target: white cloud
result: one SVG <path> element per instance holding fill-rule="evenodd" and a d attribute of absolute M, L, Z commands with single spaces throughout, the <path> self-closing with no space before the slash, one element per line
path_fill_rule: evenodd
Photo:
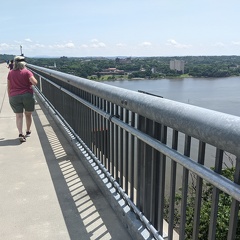
<path fill-rule="evenodd" d="M 140 43 L 140 46 L 147 47 L 152 46 L 151 42 L 149 42 L 145 41 L 145 42 Z"/>
<path fill-rule="evenodd" d="M 1 43 L 0 46 L 2 48 L 7 48 L 11 46 L 5 43 Z"/>
<path fill-rule="evenodd" d="M 60 49 L 71 48 L 75 48 L 75 47 L 74 43 L 70 42 L 69 43 L 63 44 L 61 44 L 49 45 L 49 48 L 54 49 Z"/>
<path fill-rule="evenodd" d="M 127 45 L 122 43 L 117 43 L 116 46 L 119 47 L 125 47 Z"/>
<path fill-rule="evenodd" d="M 35 48 L 36 47 L 44 48 L 46 46 L 43 44 L 35 44 Z"/>
<path fill-rule="evenodd" d="M 47 47 L 43 44 L 37 44 L 39 43 L 35 44 L 32 44 L 25 47 L 23 48 L 26 49 L 24 48 L 29 49 L 35 49 L 33 50 L 37 49 L 41 49 L 40 48 L 42 49 Z"/>
<path fill-rule="evenodd" d="M 167 45 L 172 46 L 178 48 L 188 48 L 192 46 L 190 45 L 188 45 L 179 43 L 173 39 L 169 39 L 166 44 Z"/>
<path fill-rule="evenodd" d="M 28 42 L 32 42 L 32 40 L 28 38 L 26 38 L 25 41 Z"/>
<path fill-rule="evenodd" d="M 99 43 L 95 44 L 95 43 L 90 46 L 93 48 L 98 48 L 105 47 L 107 46 L 103 43 Z"/>
<path fill-rule="evenodd" d="M 91 42 L 93 43 L 97 43 L 100 42 L 96 39 L 92 39 Z"/>
<path fill-rule="evenodd" d="M 220 47 L 224 47 L 226 45 L 224 43 L 220 42 L 215 42 L 217 43 L 213 44 L 213 46 Z"/>
<path fill-rule="evenodd" d="M 240 41 L 236 42 L 237 41 L 233 41 L 232 44 L 235 45 L 240 45 Z"/>
<path fill-rule="evenodd" d="M 68 48 L 74 48 L 75 47 L 74 43 L 70 42 L 64 45 Z"/>
<path fill-rule="evenodd" d="M 99 44 L 99 47 L 106 47 L 105 43 L 101 42 L 99 42 L 98 46 Z"/>
<path fill-rule="evenodd" d="M 16 51 L 16 49 L 19 49 L 19 45 L 3 43 L 0 43 L 0 50 L 3 51 L 10 51 L 10 53 L 13 53 L 11 51 Z"/>
<path fill-rule="evenodd" d="M 93 48 L 105 48 L 106 46 L 106 44 L 97 40 L 98 39 L 92 39 L 91 42 L 93 44 L 89 45 Z"/>

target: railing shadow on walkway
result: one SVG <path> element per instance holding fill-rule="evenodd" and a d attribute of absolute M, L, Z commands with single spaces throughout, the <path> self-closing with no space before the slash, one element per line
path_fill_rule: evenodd
<path fill-rule="evenodd" d="M 14 138 L 15 139 L 9 139 L 5 140 L 4 138 L 0 138 L 0 146 L 13 146 L 20 145 L 21 144 L 18 139 Z"/>
<path fill-rule="evenodd" d="M 36 103 L 36 111 L 33 116 L 37 131 L 39 136 L 41 136 L 40 140 L 52 180 L 61 209 L 69 233 L 70 239 L 106 239 L 131 239 L 123 225 L 117 218 L 110 206 L 105 200 L 97 186 L 89 176 L 88 172 L 76 155 L 66 139 L 63 136 L 58 127 L 45 108 L 41 103 Z M 9 144 L 15 144 L 14 141 Z"/>

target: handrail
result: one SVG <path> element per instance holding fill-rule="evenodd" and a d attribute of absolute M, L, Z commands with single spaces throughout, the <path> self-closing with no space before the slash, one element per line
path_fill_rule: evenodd
<path fill-rule="evenodd" d="M 111 115 L 96 107 L 92 105 L 88 102 L 82 99 L 68 91 L 69 90 L 62 89 L 62 91 L 68 94 L 68 95 L 82 103 L 90 109 L 112 122 L 116 125 L 121 127 L 123 129 L 142 140 L 155 149 L 163 153 L 180 164 L 203 178 L 213 185 L 217 187 L 226 193 L 232 196 L 237 200 L 240 201 L 240 186 L 233 183 L 229 180 L 224 179 L 223 177 L 211 171 L 207 168 L 194 162 L 189 158 L 185 156 L 180 154 L 176 151 L 163 144 L 157 140 L 147 135 L 123 122 L 116 117 Z M 57 88 L 61 89 L 61 87 L 56 84 L 52 84 Z M 224 182 L 226 184 L 221 184 Z"/>
<path fill-rule="evenodd" d="M 173 240 L 175 200 L 177 188 L 181 188 L 182 199 L 181 206 L 181 220 L 179 228 L 179 239 L 185 239 L 185 227 L 189 182 L 190 172 L 196 175 L 196 186 L 195 213 L 193 221 L 193 239 L 197 238 L 199 230 L 199 224 L 202 195 L 203 181 L 211 185 L 213 189 L 211 217 L 209 224 L 209 239 L 215 239 L 219 198 L 220 190 L 232 197 L 231 211 L 229 222 L 228 240 L 233 239 L 237 228 L 236 222 L 238 217 L 237 207 L 240 201 L 240 144 L 240 118 L 235 116 L 186 104 L 139 92 L 135 92 L 82 78 L 65 73 L 32 65 L 28 65 L 39 79 L 39 88 L 36 92 L 46 101 L 84 147 L 103 173 L 114 186 L 131 209 L 139 218 L 155 239 L 163 239 L 164 211 L 165 197 L 169 198 L 168 240 Z M 229 180 L 221 175 L 224 161 L 224 152 L 232 155 L 235 166 L 234 181 Z M 214 156 L 214 167 L 211 169 L 208 163 L 209 159 L 209 148 Z M 182 172 L 181 177 L 176 178 L 177 166 L 181 166 Z M 166 195 L 166 180 L 169 176 L 169 191 Z"/>
<path fill-rule="evenodd" d="M 43 73 L 44 73 L 61 80 L 73 86 L 80 88 L 97 96 L 103 98 L 127 109 L 131 111 L 136 112 L 143 116 L 168 126 L 178 131 L 183 132 L 202 141 L 218 147 L 219 149 L 223 149 L 235 155 L 240 156 L 240 117 L 211 110 L 162 98 L 142 94 L 125 89 L 121 89 L 120 92 L 118 87 L 108 85 L 94 81 L 89 80 L 53 70 L 31 65 L 27 65 Z"/>

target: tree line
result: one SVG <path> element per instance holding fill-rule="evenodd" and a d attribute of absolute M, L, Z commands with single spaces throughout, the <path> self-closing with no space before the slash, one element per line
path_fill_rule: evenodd
<path fill-rule="evenodd" d="M 53 68 L 59 71 L 86 78 L 101 80 L 102 74 L 106 69 L 113 68 L 120 70 L 122 70 L 121 74 L 110 72 L 108 74 L 109 79 L 119 78 L 119 77 L 131 79 L 134 78 L 148 78 L 152 79 L 170 77 L 205 77 L 219 77 L 240 76 L 240 56 L 232 56 L 205 56 L 163 57 L 139 57 L 123 58 L 91 57 L 77 58 L 71 57 L 49 58 L 27 58 L 28 63 L 48 68 Z M 184 74 L 181 72 L 170 69 L 170 61 L 175 59 L 176 60 L 183 60 L 185 64 Z"/>

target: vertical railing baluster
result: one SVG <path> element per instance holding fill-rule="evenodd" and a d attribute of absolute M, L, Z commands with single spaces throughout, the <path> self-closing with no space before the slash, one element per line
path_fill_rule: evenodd
<path fill-rule="evenodd" d="M 134 173 L 135 165 L 135 137 L 130 133 L 128 134 L 130 135 L 129 138 L 130 139 L 129 146 L 129 150 L 130 168 L 130 199 L 134 202 L 135 202 L 135 198 L 134 200 L 135 194 L 135 177 Z M 136 114 L 132 112 L 131 113 L 130 118 L 131 120 L 131 124 L 129 124 L 133 127 L 135 127 L 135 118 Z"/>
<path fill-rule="evenodd" d="M 98 138 L 98 159 L 99 159 L 101 163 L 103 163 L 102 154 L 102 117 L 101 115 L 97 113 L 98 125 L 97 130 L 98 128 L 98 136 L 97 134 Z M 102 100 L 99 96 L 98 98 L 98 108 L 101 109 L 102 105 Z"/>
<path fill-rule="evenodd" d="M 157 158 L 157 150 L 153 148 L 151 150 L 151 183 L 150 190 L 151 190 L 150 194 L 151 198 L 150 203 L 151 201 L 150 211 L 150 215 L 149 219 L 152 223 L 155 226 L 157 223 L 157 216 L 156 218 L 157 212 L 157 204 L 158 200 L 156 196 L 156 189 L 158 188 L 157 183 L 158 183 L 157 179 L 157 175 L 159 175 L 159 173 L 157 167 L 156 167 L 159 160 L 159 158 Z M 157 124 L 158 123 L 154 122 L 152 124 L 150 136 L 151 136 L 154 138 L 156 138 L 158 133 L 157 130 Z"/>
<path fill-rule="evenodd" d="M 119 173 L 118 172 L 119 179 L 119 183 L 122 188 L 123 186 L 123 129 L 121 127 L 117 128 L 119 129 L 119 153 L 118 157 Z M 124 117 L 123 114 L 123 109 L 124 108 L 120 107 L 119 115 L 121 116 L 119 118 L 122 122 Z"/>
<path fill-rule="evenodd" d="M 111 160 L 110 156 L 111 142 L 111 123 L 107 118 L 106 121 L 106 132 L 107 140 L 106 138 L 107 143 L 106 146 L 106 150 L 107 166 L 108 166 L 107 168 L 110 173 L 111 173 Z M 111 114 L 111 104 L 108 100 L 106 104 L 106 106 L 107 110 L 106 110 L 108 114 L 112 115 Z"/>
<path fill-rule="evenodd" d="M 94 121 L 94 112 L 95 111 L 91 110 L 90 117 L 90 129 L 91 127 L 90 132 L 90 144 L 92 145 L 89 145 L 92 152 L 94 152 L 94 135 L 93 131 Z M 91 104 L 94 105 L 94 97 L 95 96 L 91 95 Z"/>
<path fill-rule="evenodd" d="M 88 112 L 87 121 L 88 125 L 87 132 L 87 137 L 88 141 L 86 142 L 87 146 L 89 146 L 91 149 L 91 136 L 92 138 L 91 131 L 91 120 L 92 110 L 88 108 Z M 89 95 L 88 98 L 88 102 L 92 103 L 91 102 L 92 94 L 87 94 Z"/>
<path fill-rule="evenodd" d="M 88 126 L 89 124 L 88 128 L 89 130 L 88 135 L 89 139 L 89 143 L 88 145 L 90 148 L 91 150 L 92 138 L 92 116 L 93 110 L 91 109 L 89 109 L 88 116 L 89 122 Z M 92 103 L 92 94 L 90 94 L 89 98 L 89 102 Z"/>
<path fill-rule="evenodd" d="M 98 152 L 98 116 L 97 112 L 94 112 L 94 127 L 95 143 L 95 154 L 97 158 L 99 157 Z M 95 97 L 95 106 L 98 107 L 98 97 Z"/>
<path fill-rule="evenodd" d="M 146 150 L 145 143 L 138 139 L 137 142 L 137 205 L 141 212 L 142 210 L 143 212 L 144 200 L 143 201 L 144 197 L 145 191 L 144 193 L 145 185 L 144 180 L 145 176 L 144 172 L 144 158 Z M 138 119 L 137 128 L 141 131 L 145 132 L 145 118 L 139 115 L 138 114 Z"/>
<path fill-rule="evenodd" d="M 216 233 L 217 217 L 218 211 L 219 195 L 220 191 L 217 187 L 213 187 L 212 198 L 211 211 L 209 229 L 208 238 L 209 240 L 216 239 Z M 221 174 L 222 170 L 223 159 L 223 155 L 224 151 L 219 149 L 216 149 L 216 157 L 214 171 L 219 174 Z"/>
<path fill-rule="evenodd" d="M 170 177 L 171 175 L 170 186 L 170 193 L 169 210 L 169 214 L 168 233 L 168 240 L 172 240 L 173 238 L 174 221 L 174 217 L 175 209 L 174 210 L 175 204 L 176 186 L 176 179 L 177 163 L 173 160 L 171 160 L 171 170 Z M 178 146 L 178 132 L 179 131 L 173 130 L 172 137 L 172 149 L 177 150 Z"/>
<path fill-rule="evenodd" d="M 151 210 L 153 203 L 152 184 L 152 165 L 153 161 L 152 152 L 152 147 L 145 143 L 144 167 L 144 205 L 143 207 L 145 216 L 149 219 L 150 217 Z M 146 118 L 145 121 L 145 133 L 148 135 L 153 136 L 153 121 L 151 120 Z"/>
<path fill-rule="evenodd" d="M 160 164 L 160 159 L 161 155 L 159 151 L 154 151 L 154 155 L 155 160 L 154 164 L 155 170 L 155 182 L 153 188 L 155 193 L 155 197 L 153 209 L 153 214 L 152 219 L 154 226 L 158 229 L 160 224 L 159 222 L 159 218 L 158 214 L 160 211 L 160 200 L 159 202 L 160 190 L 159 186 L 160 178 L 161 167 Z M 157 140 L 161 141 L 161 124 L 155 122 L 154 131 L 154 136 Z"/>
<path fill-rule="evenodd" d="M 103 143 L 102 149 L 103 147 L 103 163 L 106 169 L 108 169 L 107 160 L 107 155 L 106 157 L 107 151 L 107 143 L 108 145 L 107 138 L 107 122 L 106 117 L 105 119 L 102 115 L 103 129 L 103 141 L 102 145 Z M 107 105 L 106 100 L 103 99 L 103 111 L 106 112 L 107 112 Z"/>
<path fill-rule="evenodd" d="M 180 225 L 179 240 L 184 240 L 185 238 L 185 230 L 186 216 L 187 202 L 188 186 L 189 170 L 184 167 L 183 169 L 182 186 L 182 192 L 181 211 L 181 216 Z M 191 137 L 187 135 L 185 137 L 184 151 L 184 155 L 188 157 L 190 156 Z"/>
<path fill-rule="evenodd" d="M 39 84 L 38 82 L 39 86 L 39 90 L 42 92 L 43 91 L 42 84 L 42 77 L 40 75 L 39 80 Z"/>
<path fill-rule="evenodd" d="M 101 155 L 100 156 L 100 160 L 103 165 L 104 165 L 104 150 L 103 152 L 104 146 L 104 117 L 101 115 L 99 115 L 99 131 L 100 145 L 99 147 Z M 103 107 L 104 102 L 103 104 L 103 100 L 104 99 L 100 98 L 100 104 L 99 109 L 103 110 L 104 106 Z"/>
<path fill-rule="evenodd" d="M 238 200 L 232 198 L 232 201 L 230 213 L 230 220 L 229 224 L 228 235 L 227 240 L 234 240 L 236 236 L 237 227 L 239 222 L 239 216 L 238 218 L 239 212 L 239 201 L 236 201 Z M 236 160 L 236 164 L 234 176 L 234 183 L 240 185 L 240 157 L 237 157 Z"/>
<path fill-rule="evenodd" d="M 97 133 L 98 129 L 97 130 L 98 124 L 97 112 L 94 111 L 94 129 L 93 127 L 94 134 L 95 146 L 95 150 L 94 154 L 95 154 L 97 158 L 98 156 L 98 137 Z M 98 107 L 98 97 L 95 96 L 95 106 Z"/>
<path fill-rule="evenodd" d="M 119 127 L 118 126 L 114 124 L 114 175 L 113 175 L 117 182 L 119 182 L 118 169 L 118 156 L 119 148 L 118 129 Z M 118 116 L 118 107 L 119 106 L 115 105 L 114 112 L 114 116 Z"/>
<path fill-rule="evenodd" d="M 198 239 L 199 232 L 200 216 L 201 205 L 202 195 L 202 190 L 203 180 L 201 177 L 197 176 L 196 183 L 196 189 L 195 206 L 194 211 L 193 230 L 193 239 Z M 202 165 L 204 165 L 205 155 L 205 151 L 206 145 L 204 142 L 200 141 L 199 143 L 198 156 L 198 163 Z"/>
<path fill-rule="evenodd" d="M 110 144 L 109 155 L 109 159 L 111 163 L 110 172 L 114 178 L 114 157 L 115 153 L 114 155 L 115 146 L 114 142 L 115 136 L 115 130 L 114 132 L 115 127 L 113 122 L 111 122 L 111 117 L 110 120 L 110 134 L 109 132 L 110 136 Z M 110 116 L 113 117 L 114 113 L 114 104 L 112 103 L 110 103 L 110 109 L 109 107 L 110 112 Z"/>
<path fill-rule="evenodd" d="M 124 184 L 124 188 L 125 192 L 129 195 L 129 191 L 128 193 L 129 187 L 129 135 L 127 131 L 125 130 L 124 129 L 123 145 L 124 143 L 123 150 L 123 157 L 124 175 L 124 180 L 125 178 Z M 129 124 L 129 112 L 126 108 L 124 111 L 124 122 L 127 124 Z"/>
<path fill-rule="evenodd" d="M 82 138 L 85 142 L 86 139 L 85 138 L 85 129 L 84 131 L 85 126 L 84 126 L 86 122 L 84 118 L 83 119 L 83 115 L 87 114 L 86 113 L 85 108 L 81 103 L 77 103 L 77 100 L 76 103 L 76 108 L 75 112 L 76 116 L 74 120 L 75 122 L 74 127 L 75 131 L 79 132 L 79 134 L 81 134 Z M 81 115 L 80 113 L 81 111 Z"/>
<path fill-rule="evenodd" d="M 160 204 L 158 215 L 159 223 L 158 228 L 160 235 L 163 235 L 163 223 L 164 215 L 165 197 L 165 185 L 166 161 L 166 157 L 164 154 L 160 153 L 160 170 L 159 175 L 160 173 L 159 184 L 159 206 Z M 161 125 L 161 142 L 164 144 L 166 144 L 167 140 L 167 127 L 163 125 Z"/>

